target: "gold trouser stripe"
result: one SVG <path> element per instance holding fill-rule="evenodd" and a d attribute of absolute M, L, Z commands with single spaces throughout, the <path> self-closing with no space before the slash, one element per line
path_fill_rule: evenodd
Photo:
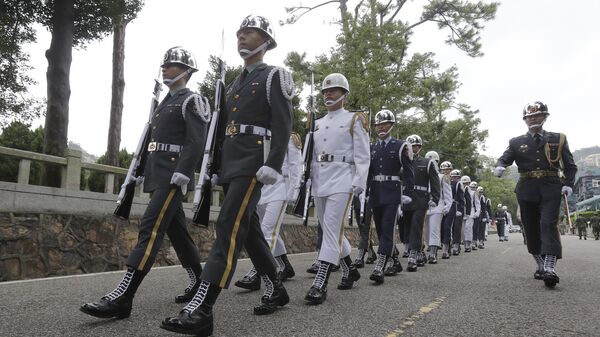
<path fill-rule="evenodd" d="M 169 193 L 163 205 L 155 223 L 153 226 L 151 236 L 143 258 L 138 268 L 139 270 L 143 270 L 153 248 L 157 234 L 159 228 L 165 213 L 176 191 L 176 188 L 172 188 Z"/>
<path fill-rule="evenodd" d="M 341 259 L 342 248 L 342 244 L 344 233 L 345 226 L 348 218 L 347 216 L 349 207 L 353 198 L 353 194 L 350 194 L 349 198 L 348 200 L 343 214 L 341 227 L 339 236 L 338 241 L 338 245 L 340 248 L 340 257 Z"/>
<path fill-rule="evenodd" d="M 238 211 L 231 234 L 226 266 L 220 283 L 220 288 L 225 288 L 228 278 L 232 268 L 233 257 L 236 245 L 236 241 L 240 223 L 243 216 L 245 212 L 250 198 L 256 184 L 256 177 L 254 177 L 251 182 L 249 187 L 245 195 L 240 208 Z"/>
<path fill-rule="evenodd" d="M 277 238 L 279 235 L 280 230 L 283 220 L 286 208 L 287 208 L 287 202 L 283 201 L 277 220 L 276 225 L 274 229 L 272 234 L 272 238 L 270 244 L 270 249 L 273 254 L 273 252 L 276 244 Z"/>

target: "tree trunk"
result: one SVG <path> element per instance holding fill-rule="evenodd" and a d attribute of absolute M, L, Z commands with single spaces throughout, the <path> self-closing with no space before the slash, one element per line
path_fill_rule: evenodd
<path fill-rule="evenodd" d="M 46 52 L 46 57 L 48 61 L 47 78 L 47 109 L 44 132 L 45 136 L 44 153 L 63 157 L 67 148 L 68 117 L 69 113 L 70 85 L 69 77 L 72 58 L 72 52 L 74 28 L 74 0 L 55 0 L 54 5 L 54 13 L 52 23 L 52 35 L 50 48 Z M 61 168 L 54 166 L 46 166 L 45 181 L 49 186 L 59 187 L 61 180 Z"/>
<path fill-rule="evenodd" d="M 109 128 L 108 133 L 107 152 L 106 157 L 108 165 L 119 166 L 118 156 L 121 138 L 121 131 L 123 104 L 124 89 L 125 85 L 124 76 L 124 61 L 125 35 L 127 22 L 121 17 L 114 22 L 113 36 L 113 62 L 112 85 L 112 93 Z"/>

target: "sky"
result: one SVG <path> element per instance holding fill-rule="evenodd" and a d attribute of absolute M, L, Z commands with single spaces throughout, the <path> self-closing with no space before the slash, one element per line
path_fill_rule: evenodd
<path fill-rule="evenodd" d="M 571 149 L 600 145 L 598 108 L 596 95 L 600 94 L 600 28 L 596 15 L 600 12 L 600 0 L 582 0 L 567 2 L 563 0 L 503 0 L 494 20 L 487 22 L 481 36 L 483 57 L 472 58 L 456 48 L 443 43 L 448 31 L 441 31 L 432 23 L 419 26 L 413 35 L 409 53 L 434 51 L 441 70 L 456 65 L 461 85 L 456 100 L 480 111 L 481 128 L 489 130 L 489 136 L 481 152 L 492 157 L 500 156 L 511 138 L 527 132 L 522 118 L 522 108 L 529 102 L 540 100 L 548 105 L 550 115 L 545 125 L 546 130 L 566 133 Z M 252 13 L 265 16 L 272 21 L 278 46 L 266 54 L 265 62 L 282 67 L 286 54 L 292 51 L 305 52 L 309 60 L 334 48 L 339 26 L 333 23 L 339 12 L 335 4 L 324 6 L 306 15 L 297 24 L 280 26 L 276 23 L 288 17 L 283 7 L 301 5 L 300 0 L 223 1 L 170 0 L 148 0 L 136 19 L 127 26 L 125 49 L 125 87 L 121 147 L 134 152 L 144 124 L 148 118 L 152 89 L 164 52 L 172 46 L 181 45 L 195 54 L 199 70 L 187 85 L 194 90 L 207 72 L 209 55 L 222 55 L 229 66 L 242 65 L 242 59 L 237 55 L 235 33 L 244 17 Z M 71 71 L 71 91 L 68 138 L 90 153 L 98 156 L 106 152 L 111 97 L 112 35 L 103 40 L 91 43 L 83 50 L 74 50 Z M 43 54 L 50 44 L 50 34 L 40 26 L 37 43 L 25 46 L 34 69 L 30 73 L 39 83 L 29 90 L 36 96 L 45 97 L 47 62 Z M 401 13 L 400 20 L 415 22 L 425 1 L 414 0 L 407 3 Z M 302 6 L 319 4 L 319 0 L 304 1 Z M 42 119 L 33 125 L 43 125 Z"/>

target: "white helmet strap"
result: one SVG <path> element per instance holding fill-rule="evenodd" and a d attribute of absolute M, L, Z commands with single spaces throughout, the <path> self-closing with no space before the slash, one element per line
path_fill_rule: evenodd
<path fill-rule="evenodd" d="M 169 86 L 176 82 L 184 76 L 191 73 L 193 70 L 192 68 L 188 68 L 187 70 L 179 75 L 173 79 L 163 79 L 163 83 L 168 86 Z"/>
<path fill-rule="evenodd" d="M 391 132 L 394 127 L 394 124 L 392 124 L 392 125 L 386 132 L 382 132 L 378 133 L 378 135 L 380 138 L 384 138 L 388 136 Z"/>
<path fill-rule="evenodd" d="M 337 98 L 339 99 L 333 100 L 327 100 L 323 103 L 327 106 L 332 106 L 336 104 L 342 100 L 342 99 L 346 98 L 347 94 L 347 93 Z"/>
<path fill-rule="evenodd" d="M 267 48 L 271 41 L 269 38 L 268 40 L 253 50 L 246 49 L 242 49 L 238 52 L 240 53 L 242 58 L 245 59 L 246 59 L 250 57 Z"/>

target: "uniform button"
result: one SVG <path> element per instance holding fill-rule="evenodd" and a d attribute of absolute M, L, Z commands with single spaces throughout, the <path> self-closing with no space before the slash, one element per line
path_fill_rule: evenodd
<path fill-rule="evenodd" d="M 319 165 L 322 167 L 325 165 L 321 164 Z"/>
<path fill-rule="evenodd" d="M 237 95 L 234 95 L 234 99 L 238 99 L 240 97 L 239 94 L 235 94 Z"/>
<path fill-rule="evenodd" d="M 232 111 L 234 112 L 237 111 L 237 107 L 233 107 Z"/>
<path fill-rule="evenodd" d="M 326 138 L 324 138 L 323 141 L 326 141 Z"/>
<path fill-rule="evenodd" d="M 157 117 L 161 114 L 159 113 L 158 113 L 154 116 Z"/>
<path fill-rule="evenodd" d="M 170 158 L 171 162 L 175 162 L 176 159 L 174 158 L 176 157 L 172 157 Z"/>
<path fill-rule="evenodd" d="M 380 158 L 380 161 L 382 161 L 382 158 Z"/>
<path fill-rule="evenodd" d="M 536 158 L 536 161 L 540 161 L 539 157 L 537 160 Z"/>
<path fill-rule="evenodd" d="M 539 153 L 539 150 L 537 150 L 536 153 Z"/>
<path fill-rule="evenodd" d="M 153 130 L 156 129 L 156 126 L 153 126 L 152 130 L 153 128 Z"/>
<path fill-rule="evenodd" d="M 151 139 L 152 142 L 156 141 L 154 140 L 156 139 Z"/>
<path fill-rule="evenodd" d="M 324 128 L 328 129 L 330 127 L 327 126 Z"/>
<path fill-rule="evenodd" d="M 541 168 L 537 167 L 537 171 L 538 170 Z"/>

